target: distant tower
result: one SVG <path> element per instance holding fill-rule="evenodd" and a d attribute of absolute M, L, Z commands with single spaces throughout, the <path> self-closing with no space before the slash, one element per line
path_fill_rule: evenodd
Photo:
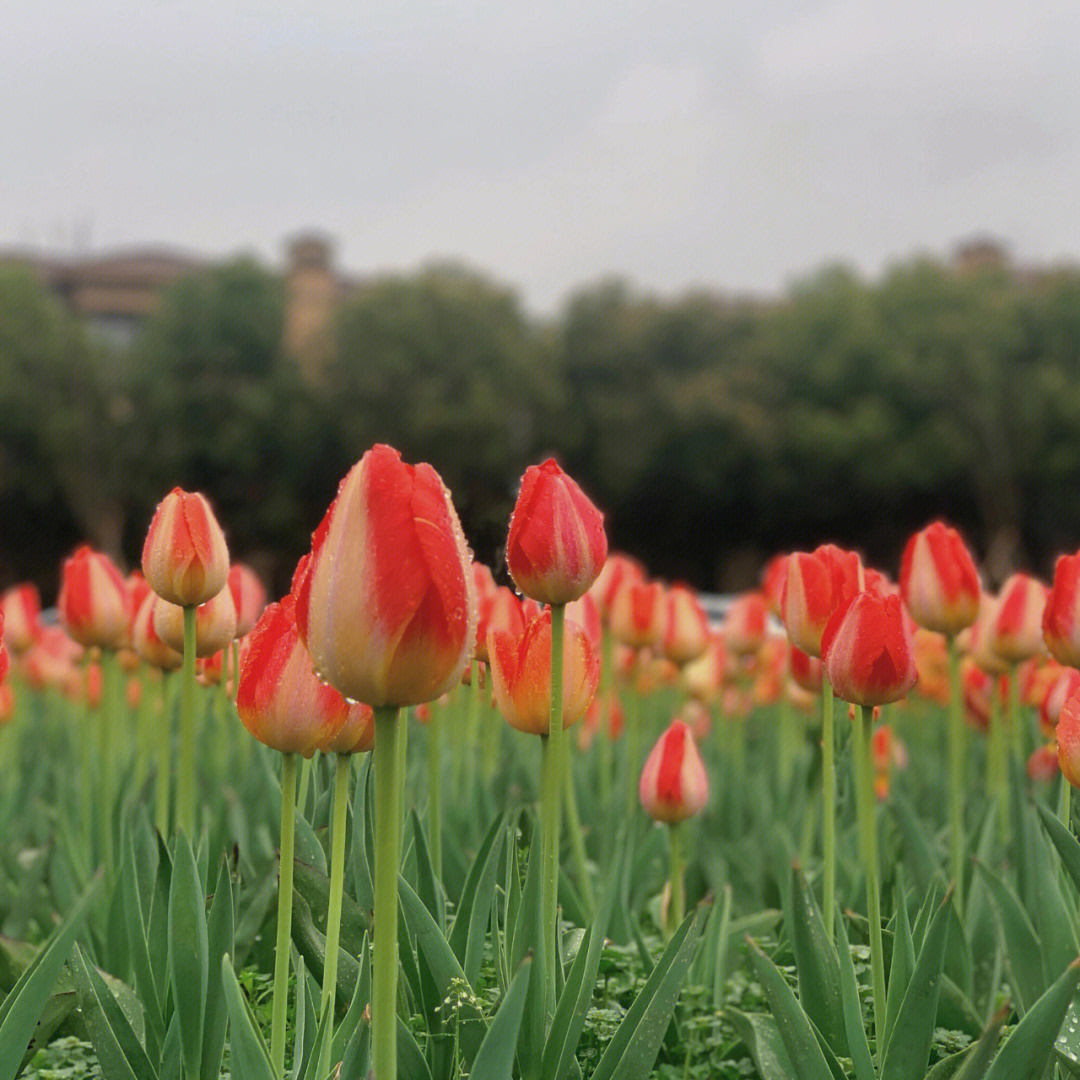
<path fill-rule="evenodd" d="M 339 282 L 333 268 L 333 245 L 327 237 L 314 233 L 304 233 L 292 238 L 287 245 L 288 259 L 285 324 L 285 350 L 296 359 L 305 375 L 314 380 L 319 378 L 322 367 L 329 358 L 333 343 L 333 320 L 339 297 Z"/>
<path fill-rule="evenodd" d="M 1008 267 L 1010 263 L 1009 254 L 1006 246 L 1002 241 L 990 236 L 975 236 L 959 243 L 955 246 L 952 257 L 952 264 L 956 271 L 962 275 L 976 273 L 987 270 L 999 270 Z"/>

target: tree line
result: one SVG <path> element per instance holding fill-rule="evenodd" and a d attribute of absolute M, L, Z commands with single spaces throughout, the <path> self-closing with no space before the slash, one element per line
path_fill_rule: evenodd
<path fill-rule="evenodd" d="M 390 442 L 410 460 L 430 460 L 448 483 L 477 556 L 497 563 L 518 478 L 526 464 L 553 453 L 607 512 L 612 546 L 637 554 L 655 573 L 710 589 L 745 587 L 770 553 L 836 540 L 891 568 L 909 532 L 941 514 L 964 530 L 998 579 L 1014 565 L 1049 573 L 1052 555 L 1080 545 L 1080 268 L 1021 275 L 1005 267 L 964 274 L 934 259 L 908 260 L 871 281 L 843 267 L 825 267 L 770 302 L 739 301 L 704 291 L 663 299 L 613 279 L 577 290 L 552 317 L 533 317 L 511 288 L 458 264 L 430 266 L 412 274 L 369 279 L 339 308 L 330 356 L 314 381 L 283 351 L 284 283 L 279 275 L 244 257 L 175 283 L 131 346 L 118 352 L 95 340 L 28 272 L 0 269 L 0 583 L 33 576 L 50 595 L 59 559 L 82 537 L 133 565 L 156 500 L 176 484 L 211 495 L 235 555 L 250 560 L 282 588 L 346 470 L 372 442 Z"/>

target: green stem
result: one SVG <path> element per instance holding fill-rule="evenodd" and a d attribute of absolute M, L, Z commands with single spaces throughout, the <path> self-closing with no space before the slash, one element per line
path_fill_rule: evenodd
<path fill-rule="evenodd" d="M 962 689 L 960 671 L 960 655 L 954 639 L 949 640 L 950 684 L 950 704 L 948 730 L 948 749 L 950 788 L 949 794 L 950 816 L 950 848 L 952 877 L 955 884 L 955 898 L 958 911 L 963 911 L 964 800 L 965 790 L 964 733 L 962 710 Z"/>
<path fill-rule="evenodd" d="M 595 910 L 595 897 L 591 880 L 587 867 L 587 854 L 577 801 L 572 767 L 564 770 L 565 804 L 572 856 L 574 861 L 575 874 L 587 911 L 591 915 Z"/>
<path fill-rule="evenodd" d="M 992 680 L 990 695 L 989 743 L 987 756 L 988 786 L 992 796 L 997 802 L 997 810 L 999 842 L 1004 844 L 1007 840 L 1010 829 L 1010 809 L 1006 791 L 1007 780 L 1005 739 L 999 689 L 1001 680 L 995 675 Z"/>
<path fill-rule="evenodd" d="M 781 792 L 787 791 L 787 786 L 791 778 L 795 754 L 796 730 L 793 720 L 791 704 L 787 690 L 790 676 L 790 648 L 785 647 L 784 668 L 781 680 L 781 693 L 779 705 L 778 732 L 778 771 Z"/>
<path fill-rule="evenodd" d="M 194 723 L 195 698 L 196 622 L 196 607 L 187 605 L 184 609 L 184 643 L 181 691 L 179 767 L 177 801 L 177 812 L 178 826 L 195 842 L 195 803 L 196 743 Z"/>
<path fill-rule="evenodd" d="M 877 838 L 871 756 L 871 741 L 873 725 L 873 707 L 861 706 L 861 722 L 855 722 L 853 753 L 855 758 L 858 827 L 861 853 L 867 880 L 867 915 L 869 924 L 872 972 L 873 1004 L 878 1055 L 880 1060 L 883 1049 L 886 1000 L 884 961 L 880 908 Z"/>
<path fill-rule="evenodd" d="M 349 799 L 350 755 L 340 754 L 336 756 L 333 797 L 333 821 L 331 837 L 331 869 L 323 985 L 322 990 L 321 1015 L 330 1017 L 330 1035 L 333 1030 L 338 964 L 339 960 L 346 838 L 346 818 Z M 324 1044 L 322 1065 L 318 1075 L 326 1076 L 330 1067 L 330 1042 L 329 1037 Z"/>
<path fill-rule="evenodd" d="M 428 814 L 428 821 L 432 862 L 436 877 L 441 883 L 442 877 L 441 793 L 441 733 L 441 719 L 437 712 L 433 712 L 428 728 L 428 738 L 427 753 L 429 797 Z"/>
<path fill-rule="evenodd" d="M 1014 752 L 1022 764 L 1026 756 L 1025 734 L 1022 723 L 1019 680 L 1019 665 L 1013 665 L 1009 673 L 1009 715 L 1008 719 Z"/>
<path fill-rule="evenodd" d="M 642 763 L 641 759 L 642 721 L 640 714 L 640 699 L 634 687 L 629 686 L 625 700 L 625 736 L 623 741 L 625 745 L 625 812 L 627 821 L 632 821 L 639 804 L 639 782 Z"/>
<path fill-rule="evenodd" d="M 375 820 L 374 953 L 372 980 L 372 1064 L 376 1080 L 396 1080 L 396 1004 L 398 969 L 398 880 L 401 838 L 401 808 L 403 777 L 400 763 L 404 724 L 399 720 L 397 707 L 375 708 L 375 737 L 373 753 L 375 776 Z"/>
<path fill-rule="evenodd" d="M 835 711 L 832 687 L 827 678 L 823 680 L 822 709 L 822 732 L 823 814 L 822 822 L 823 868 L 823 915 L 830 942 L 834 939 L 834 927 L 836 884 L 836 777 L 834 715 Z"/>
<path fill-rule="evenodd" d="M 123 674 L 118 664 L 115 652 L 102 653 L 103 696 L 102 723 L 101 801 L 103 830 L 102 848 L 107 873 L 112 871 L 114 860 L 113 818 L 117 796 L 116 783 L 116 732 L 122 722 L 123 700 Z"/>
<path fill-rule="evenodd" d="M 302 816 L 306 816 L 306 809 L 311 778 L 314 767 L 314 763 L 313 758 L 305 758 L 300 767 L 299 791 L 297 797 L 297 806 Z"/>
<path fill-rule="evenodd" d="M 558 905 L 559 843 L 561 827 L 562 779 L 565 736 L 563 729 L 563 647 L 565 624 L 565 607 L 558 605 L 552 607 L 551 686 L 549 729 L 545 744 L 541 815 L 543 872 L 543 919 L 545 930 L 545 941 L 548 1014 L 553 1013 L 556 987 L 558 928 Z"/>
<path fill-rule="evenodd" d="M 1059 798 L 1058 814 L 1059 818 L 1066 827 L 1071 833 L 1071 794 L 1072 786 L 1068 780 L 1062 774 L 1060 778 L 1061 787 Z"/>
<path fill-rule="evenodd" d="M 287 1014 L 293 891 L 294 837 L 297 763 L 295 754 L 286 752 L 283 756 L 281 787 L 281 825 L 279 887 L 274 981 L 272 1003 L 271 1058 L 275 1078 L 284 1078 L 286 1019 Z"/>
<path fill-rule="evenodd" d="M 171 692 L 174 682 L 172 675 L 163 675 L 160 687 L 161 714 L 155 729 L 157 761 L 155 783 L 155 822 L 157 829 L 163 838 L 169 838 L 170 798 L 172 754 L 172 706 L 173 696 Z"/>
<path fill-rule="evenodd" d="M 671 879 L 666 932 L 669 939 L 682 922 L 685 912 L 685 854 L 683 850 L 684 836 L 684 824 L 677 822 L 669 826 L 670 850 L 670 867 Z"/>

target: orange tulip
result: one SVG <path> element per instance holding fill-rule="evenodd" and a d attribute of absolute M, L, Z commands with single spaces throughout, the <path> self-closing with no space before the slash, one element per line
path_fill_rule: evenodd
<path fill-rule="evenodd" d="M 709 791 L 708 778 L 690 730 L 682 721 L 676 720 L 665 731 L 649 754 L 640 777 L 639 796 L 643 807 L 654 820 L 672 824 L 685 820 L 699 813 L 707 803 Z"/>
<path fill-rule="evenodd" d="M 224 588 L 210 600 L 195 608 L 196 617 L 195 621 L 196 657 L 206 658 L 230 645 L 236 635 L 236 611 L 230 590 Z M 155 600 L 152 616 L 156 633 L 166 645 L 182 654 L 184 645 L 184 609 L 157 596 Z"/>
<path fill-rule="evenodd" d="M 974 623 L 979 611 L 981 587 L 974 561 L 958 532 L 938 521 L 910 537 L 903 554 L 900 581 L 901 595 L 915 621 L 924 628 L 951 636 Z"/>
<path fill-rule="evenodd" d="M 118 569 L 107 556 L 82 545 L 63 563 L 61 588 L 57 603 L 61 621 L 70 636 L 81 645 L 112 650 L 120 648 L 124 643 L 128 628 L 128 595 L 125 583 Z"/>
<path fill-rule="evenodd" d="M 222 531 L 205 496 L 199 493 L 188 493 L 178 487 L 173 489 L 157 507 L 145 540 L 142 556 L 142 570 L 153 591 L 167 602 L 181 606 L 196 606 L 206 603 L 225 588 L 229 569 L 229 554 Z"/>

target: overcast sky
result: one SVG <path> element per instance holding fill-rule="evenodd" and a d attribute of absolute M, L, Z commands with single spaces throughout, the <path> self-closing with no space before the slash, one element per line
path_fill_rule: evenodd
<path fill-rule="evenodd" d="M 284 236 L 313 225 L 339 238 L 339 264 L 353 271 L 411 267 L 431 257 L 458 256 L 518 286 L 532 308 L 549 309 L 574 286 L 613 271 L 665 292 L 701 283 L 736 291 L 776 291 L 794 276 L 838 257 L 872 273 L 891 259 L 922 248 L 944 253 L 957 238 L 987 231 L 1007 239 L 1022 260 L 1080 256 L 1080 2 L 1076 0 L 456 0 L 294 0 L 288 4 L 251 0 L 37 0 L 6 6 L 0 40 L 0 244 L 56 244 L 79 221 L 92 220 L 94 247 L 163 242 L 211 254 L 247 249 L 280 261 Z"/>

